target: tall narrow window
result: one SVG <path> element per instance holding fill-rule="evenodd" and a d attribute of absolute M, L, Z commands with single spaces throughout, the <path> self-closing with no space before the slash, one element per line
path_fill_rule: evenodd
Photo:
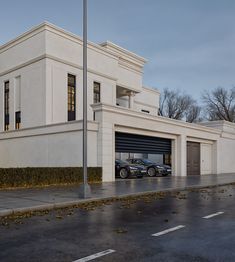
<path fill-rule="evenodd" d="M 100 103 L 100 83 L 94 82 L 94 86 L 93 97 L 94 97 L 93 102 L 96 103 Z"/>
<path fill-rule="evenodd" d="M 14 100 L 15 104 L 15 129 L 20 129 L 21 125 L 21 76 L 19 76 L 15 78 L 15 102 Z"/>
<path fill-rule="evenodd" d="M 76 119 L 76 76 L 69 74 L 68 75 L 68 121 L 72 121 Z"/>
<path fill-rule="evenodd" d="M 21 111 L 17 111 L 15 114 L 15 129 L 20 129 L 21 119 Z"/>
<path fill-rule="evenodd" d="M 5 131 L 9 130 L 9 81 L 7 81 L 6 83 L 5 81 L 4 88 L 4 129 Z"/>

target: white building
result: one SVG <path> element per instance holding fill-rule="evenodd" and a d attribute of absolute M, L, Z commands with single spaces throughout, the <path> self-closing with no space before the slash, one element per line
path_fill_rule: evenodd
<path fill-rule="evenodd" d="M 205 174 L 231 173 L 235 171 L 235 125 L 224 121 L 206 123 L 202 125 L 191 124 L 158 116 L 159 94 L 157 90 L 142 86 L 143 70 L 145 59 L 110 42 L 106 42 L 100 45 L 89 42 L 88 47 L 88 166 L 101 166 L 103 170 L 103 181 L 111 181 L 115 179 L 114 163 L 116 158 L 126 158 L 132 155 L 137 156 L 141 155 L 159 162 L 171 161 L 174 176 L 185 176 L 190 173 Z M 46 22 L 32 29 L 0 47 L 0 107 L 1 116 L 0 127 L 0 167 L 51 167 L 82 166 L 82 40 L 77 36 Z"/>

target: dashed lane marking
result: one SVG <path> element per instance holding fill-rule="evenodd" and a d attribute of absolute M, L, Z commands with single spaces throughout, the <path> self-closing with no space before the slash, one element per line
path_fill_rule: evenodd
<path fill-rule="evenodd" d="M 224 214 L 224 212 L 216 212 L 218 213 L 214 213 L 203 217 L 204 219 L 208 219 L 219 215 Z"/>
<path fill-rule="evenodd" d="M 181 229 L 185 227 L 184 225 L 181 225 L 171 228 L 168 229 L 154 234 L 152 234 L 152 236 L 157 237 L 171 232 Z"/>
<path fill-rule="evenodd" d="M 79 259 L 72 262 L 85 262 L 90 261 L 103 256 L 110 254 L 115 252 L 115 250 L 109 249 L 104 251 L 88 256 L 83 258 L 81 258 Z"/>

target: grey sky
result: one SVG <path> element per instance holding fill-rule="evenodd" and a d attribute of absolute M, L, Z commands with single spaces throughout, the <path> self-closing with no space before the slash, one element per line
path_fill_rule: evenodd
<path fill-rule="evenodd" d="M 235 0 L 107 0 L 89 0 L 89 40 L 100 43 L 104 41 L 109 40 L 143 56 L 149 60 L 145 68 L 144 84 L 161 89 L 165 87 L 184 90 L 196 97 L 200 97 L 201 92 L 205 89 L 210 89 L 220 86 L 228 88 L 235 86 Z M 82 0 L 72 0 L 68 1 L 56 0 L 42 0 L 38 1 L 28 0 L 0 0 L 1 5 L 0 44 L 4 43 L 33 26 L 47 20 L 72 32 L 81 35 L 82 31 Z"/>

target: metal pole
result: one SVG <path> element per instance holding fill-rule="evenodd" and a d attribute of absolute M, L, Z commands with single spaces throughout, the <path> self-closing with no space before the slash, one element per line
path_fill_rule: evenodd
<path fill-rule="evenodd" d="M 90 187 L 88 183 L 87 174 L 87 0 L 83 0 L 83 189 L 82 187 L 79 193 L 80 197 L 85 198 L 89 197 L 90 195 Z"/>

